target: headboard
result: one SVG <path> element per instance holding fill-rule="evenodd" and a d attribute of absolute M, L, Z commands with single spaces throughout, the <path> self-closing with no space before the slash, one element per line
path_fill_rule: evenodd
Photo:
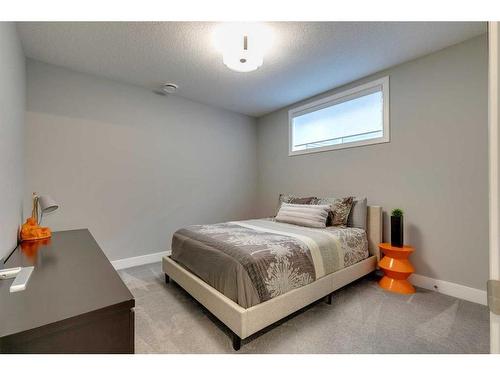
<path fill-rule="evenodd" d="M 378 245 L 382 242 L 383 219 L 382 218 L 382 206 L 367 206 L 367 228 L 368 246 L 370 254 L 376 256 L 378 262 L 380 259 L 380 253 Z"/>

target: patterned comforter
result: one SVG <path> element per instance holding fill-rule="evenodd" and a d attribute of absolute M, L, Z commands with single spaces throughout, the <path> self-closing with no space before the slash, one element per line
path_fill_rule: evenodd
<path fill-rule="evenodd" d="M 329 227 L 325 229 L 313 229 L 290 224 L 280 223 L 267 219 L 262 219 L 206 225 L 195 225 L 178 230 L 173 237 L 171 258 L 231 299 L 243 307 L 247 308 L 308 284 L 328 274 L 353 264 L 368 257 L 368 247 L 366 233 L 363 229 L 351 228 Z"/>

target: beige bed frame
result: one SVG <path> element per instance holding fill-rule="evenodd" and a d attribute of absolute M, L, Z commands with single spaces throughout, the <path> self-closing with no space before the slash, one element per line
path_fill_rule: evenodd
<path fill-rule="evenodd" d="M 358 263 L 325 276 L 305 286 L 291 291 L 272 299 L 249 308 L 242 307 L 179 265 L 168 257 L 163 257 L 163 272 L 165 272 L 167 283 L 170 277 L 228 327 L 233 331 L 233 346 L 236 351 L 240 348 L 241 340 L 280 320 L 285 317 L 314 302 L 329 295 L 336 290 L 375 270 L 379 259 L 379 252 L 378 245 L 382 240 L 382 208 L 378 206 L 368 206 L 367 219 L 367 234 L 369 245 L 370 257 Z"/>

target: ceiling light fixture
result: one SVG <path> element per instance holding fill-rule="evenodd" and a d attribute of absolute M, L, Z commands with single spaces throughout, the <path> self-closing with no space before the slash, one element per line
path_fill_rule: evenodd
<path fill-rule="evenodd" d="M 218 26 L 215 31 L 213 37 L 215 47 L 223 56 L 223 63 L 230 69 L 239 72 L 249 72 L 257 69 L 262 66 L 265 53 L 270 49 L 273 39 L 271 31 L 268 27 L 263 24 L 257 23 L 223 23 Z"/>

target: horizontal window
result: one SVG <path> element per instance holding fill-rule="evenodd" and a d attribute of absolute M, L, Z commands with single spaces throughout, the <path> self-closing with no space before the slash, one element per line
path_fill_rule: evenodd
<path fill-rule="evenodd" d="M 380 143 L 389 142 L 389 79 L 386 77 L 345 91 L 344 91 L 290 110 L 289 115 L 289 155 L 293 155 Z"/>

